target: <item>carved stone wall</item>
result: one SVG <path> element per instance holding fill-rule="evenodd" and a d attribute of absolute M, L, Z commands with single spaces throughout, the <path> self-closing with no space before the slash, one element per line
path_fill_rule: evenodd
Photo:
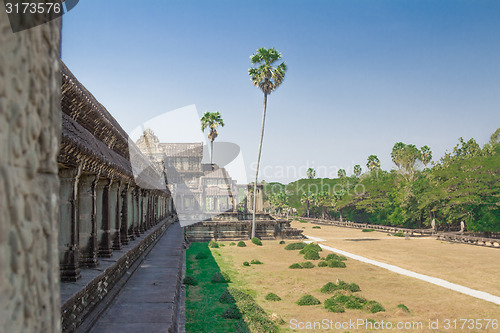
<path fill-rule="evenodd" d="M 11 30 L 8 18 L 3 8 L 0 12 L 0 332 L 60 332 L 59 266 L 58 261 L 58 205 L 59 187 L 57 158 L 61 125 L 59 56 L 60 52 L 60 19 L 15 34 Z"/>

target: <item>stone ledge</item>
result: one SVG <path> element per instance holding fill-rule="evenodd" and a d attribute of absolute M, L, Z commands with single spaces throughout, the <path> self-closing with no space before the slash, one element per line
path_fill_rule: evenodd
<path fill-rule="evenodd" d="M 96 307 L 102 308 L 106 306 L 116 295 L 120 289 L 119 286 L 125 283 L 142 260 L 152 247 L 160 238 L 172 221 L 170 217 L 161 222 L 149 232 L 141 236 L 142 239 L 138 239 L 119 251 L 114 251 L 111 258 L 100 258 L 100 266 L 93 269 L 86 269 L 82 270 L 82 279 L 73 283 L 63 283 L 61 286 L 61 322 L 63 332 L 73 332 L 86 321 L 94 322 L 97 318 L 100 311 Z M 86 322 L 83 326 L 87 326 Z"/>

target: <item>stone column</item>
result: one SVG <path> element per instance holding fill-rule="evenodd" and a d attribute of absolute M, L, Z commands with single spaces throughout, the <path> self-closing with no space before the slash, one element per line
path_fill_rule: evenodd
<path fill-rule="evenodd" d="M 128 209 L 127 218 L 127 227 L 128 237 L 130 241 L 135 240 L 134 223 L 135 206 L 134 203 L 135 203 L 134 196 L 134 186 L 129 186 L 128 192 L 127 195 L 127 205 Z"/>
<path fill-rule="evenodd" d="M 82 267 L 95 267 L 98 265 L 97 254 L 97 232 L 96 203 L 96 184 L 100 175 L 90 174 L 88 175 L 82 175 L 79 186 L 79 235 L 80 265 Z"/>
<path fill-rule="evenodd" d="M 111 194 L 112 190 L 111 187 L 113 183 L 113 179 L 104 179 L 99 182 L 97 187 L 98 203 L 98 226 L 100 225 L 98 233 L 98 255 L 101 257 L 106 257 L 108 258 L 112 256 L 112 251 L 111 232 L 113 217 L 116 213 L 113 209 L 114 205 L 111 204 Z M 102 190 L 101 199 L 99 197 Z"/>
<path fill-rule="evenodd" d="M 118 250 L 122 249 L 120 232 L 121 220 L 121 212 L 122 210 L 121 205 L 122 201 L 121 196 L 121 181 L 114 181 L 111 185 L 109 200 L 110 210 L 110 224 L 111 228 L 112 250 Z"/>
<path fill-rule="evenodd" d="M 59 227 L 59 262 L 62 281 L 77 281 L 81 276 L 79 266 L 79 250 L 78 243 L 79 239 L 78 214 L 78 189 L 81 173 L 81 167 L 76 168 L 61 168 L 59 171 L 60 186 Z"/>
<path fill-rule="evenodd" d="M 141 233 L 140 230 L 141 226 L 140 211 L 140 191 L 141 191 L 139 187 L 135 187 L 134 192 L 134 233 L 136 237 L 140 237 Z"/>
<path fill-rule="evenodd" d="M 140 190 L 139 201 L 139 213 L 140 211 L 139 218 L 140 221 L 139 226 L 139 231 L 140 233 L 144 233 L 148 228 L 146 224 L 146 220 L 144 214 L 145 191 L 146 190 Z"/>
<path fill-rule="evenodd" d="M 125 245 L 129 244 L 128 226 L 129 210 L 129 190 L 130 184 L 128 183 L 123 186 L 121 193 L 121 207 L 120 230 L 120 235 L 121 245 Z"/>

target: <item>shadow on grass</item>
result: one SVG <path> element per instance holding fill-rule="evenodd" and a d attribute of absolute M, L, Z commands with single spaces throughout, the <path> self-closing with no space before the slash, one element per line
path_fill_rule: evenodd
<path fill-rule="evenodd" d="M 222 273 L 208 246 L 208 243 L 191 243 L 186 253 L 186 276 L 190 276 L 195 278 L 198 284 L 194 286 L 190 284 L 186 286 L 187 295 L 186 300 L 186 332 L 250 332 L 245 322 L 241 319 L 229 319 L 223 318 L 222 314 L 226 311 L 226 315 L 233 313 L 234 318 L 241 318 L 241 313 L 231 304 L 223 304 L 219 302 L 220 295 L 225 291 L 229 284 L 226 282 L 213 283 L 212 279 L 216 273 Z M 199 253 L 205 253 L 207 258 L 201 259 L 196 259 L 196 256 L 203 258 Z"/>

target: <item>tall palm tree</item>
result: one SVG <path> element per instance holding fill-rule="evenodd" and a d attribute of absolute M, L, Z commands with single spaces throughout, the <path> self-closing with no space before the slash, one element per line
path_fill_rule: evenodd
<path fill-rule="evenodd" d="M 220 113 L 218 112 L 205 112 L 200 120 L 202 125 L 201 130 L 203 131 L 207 128 L 211 129 L 208 134 L 208 138 L 211 144 L 211 152 L 210 163 L 212 166 L 213 152 L 213 142 L 218 135 L 217 130 L 216 130 L 219 125 L 223 127 L 224 123 Z"/>
<path fill-rule="evenodd" d="M 341 178 L 346 177 L 346 170 L 344 169 L 339 169 L 338 172 L 338 178 Z"/>
<path fill-rule="evenodd" d="M 307 173 L 308 180 L 309 179 L 313 179 L 315 177 L 316 173 L 316 171 L 312 168 L 308 168 L 306 173 Z"/>
<path fill-rule="evenodd" d="M 261 89 L 264 94 L 264 98 L 262 120 L 260 139 L 258 152 L 255 181 L 254 186 L 254 193 L 257 193 L 257 186 L 260 161 L 264 130 L 267 102 L 267 96 L 279 86 L 284 80 L 287 67 L 284 61 L 276 67 L 275 63 L 283 57 L 280 52 L 273 48 L 259 48 L 250 58 L 252 65 L 257 66 L 249 68 L 248 73 L 254 85 Z M 255 237 L 255 232 L 256 196 L 254 196 L 253 201 L 252 234 L 252 238 Z"/>
<path fill-rule="evenodd" d="M 360 165 L 355 165 L 353 169 L 354 173 L 357 176 L 355 177 L 359 177 L 361 175 L 362 171 L 362 169 Z"/>
<path fill-rule="evenodd" d="M 367 164 L 366 164 L 369 170 L 372 171 L 380 169 L 380 161 L 376 155 L 370 155 L 368 158 Z"/>

